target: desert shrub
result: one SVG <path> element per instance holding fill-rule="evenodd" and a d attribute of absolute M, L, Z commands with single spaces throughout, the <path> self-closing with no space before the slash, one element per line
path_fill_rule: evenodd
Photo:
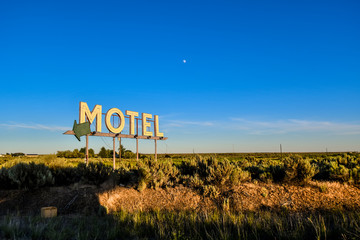
<path fill-rule="evenodd" d="M 333 158 L 332 158 L 325 160 L 320 161 L 319 166 L 319 173 L 314 177 L 315 179 L 326 180 L 338 181 L 342 182 L 349 181 L 350 179 L 350 171 L 343 164 L 342 166 L 341 162 L 344 163 L 346 162 L 341 160 L 341 157 Z"/>
<path fill-rule="evenodd" d="M 55 167 L 51 167 L 50 169 L 55 179 L 55 185 L 58 186 L 64 186 L 69 185 L 73 183 L 79 182 L 81 179 L 81 175 L 79 170 L 78 172 L 78 168 L 72 167 L 63 167 L 53 166 Z"/>
<path fill-rule="evenodd" d="M 230 186 L 237 184 L 244 181 L 250 180 L 250 173 L 243 170 L 235 164 L 226 159 L 219 161 L 213 156 L 204 157 L 198 156 L 192 160 L 187 162 L 183 162 L 179 169 L 182 173 L 182 179 L 183 183 L 190 187 L 198 189 L 202 189 L 202 192 L 206 192 L 203 188 L 203 186 L 210 185 L 219 187 Z"/>
<path fill-rule="evenodd" d="M 271 173 L 271 177 L 274 183 L 275 182 L 282 182 L 284 179 L 286 174 L 285 169 L 283 165 L 271 165 L 269 168 L 269 172 Z"/>
<path fill-rule="evenodd" d="M 181 175 L 186 176 L 194 176 L 196 174 L 197 170 L 197 160 L 196 160 L 193 158 L 192 157 L 189 161 L 187 160 L 183 160 L 179 166 L 178 168 L 181 174 Z"/>
<path fill-rule="evenodd" d="M 236 178 L 237 177 L 233 177 L 233 174 L 236 167 L 232 164 L 226 159 L 220 162 L 218 161 L 215 158 L 208 162 L 208 167 L 206 173 L 206 182 L 213 185 L 217 186 L 220 185 L 231 184 L 235 181 L 238 182 Z"/>
<path fill-rule="evenodd" d="M 195 173 L 198 174 L 201 179 L 206 179 L 208 176 L 209 172 L 209 168 L 213 167 L 213 166 L 218 164 L 218 162 L 216 158 L 212 156 L 206 157 L 196 156 L 195 161 L 194 159 L 190 161 L 190 164 L 192 164 L 195 170 Z"/>
<path fill-rule="evenodd" d="M 122 185 L 133 186 L 139 182 L 140 178 L 140 174 L 137 168 L 132 167 L 129 163 L 129 165 L 122 164 L 124 165 L 121 166 L 117 169 L 114 172 L 115 181 L 117 185 Z"/>
<path fill-rule="evenodd" d="M 316 164 L 318 168 L 318 172 L 315 174 L 313 178 L 316 180 L 330 180 L 330 175 L 331 167 L 330 162 L 331 164 L 331 160 L 327 159 L 321 159 L 316 161 Z"/>
<path fill-rule="evenodd" d="M 54 178 L 49 168 L 43 164 L 36 164 L 32 162 L 28 164 L 24 163 L 20 163 L 8 169 L 8 176 L 11 181 L 20 189 L 33 189 L 45 186 L 49 186 L 54 184 Z"/>
<path fill-rule="evenodd" d="M 330 180 L 340 181 L 342 182 L 346 182 L 350 180 L 350 170 L 343 165 L 339 165 L 335 162 L 331 162 L 330 165 Z"/>
<path fill-rule="evenodd" d="M 260 179 L 260 176 L 267 171 L 267 168 L 265 166 L 261 165 L 252 165 L 246 168 L 246 170 L 250 172 L 251 175 L 251 179 Z"/>
<path fill-rule="evenodd" d="M 353 159 L 349 160 L 346 166 L 346 167 L 350 169 L 355 168 L 358 166 L 359 166 L 360 162 L 356 159 Z"/>
<path fill-rule="evenodd" d="M 188 175 L 184 176 L 184 179 L 188 178 L 188 180 L 184 182 L 188 183 L 187 184 L 187 186 L 197 189 L 201 189 L 204 185 L 204 181 L 200 178 L 198 174 L 193 175 L 195 176 L 190 176 Z"/>
<path fill-rule="evenodd" d="M 269 183 L 273 182 L 273 180 L 271 172 L 267 171 L 266 171 L 262 173 L 261 173 L 259 177 L 259 179 L 263 182 Z"/>
<path fill-rule="evenodd" d="M 239 159 L 235 162 L 234 162 L 236 165 L 237 166 L 241 168 L 241 169 L 245 169 L 250 166 L 254 164 L 245 159 Z"/>
<path fill-rule="evenodd" d="M 8 171 L 8 169 L 6 168 L 1 168 L 0 171 L 0 189 L 11 189 L 16 187 L 16 186 L 13 181 L 9 178 Z"/>
<path fill-rule="evenodd" d="M 245 159 L 253 163 L 257 161 L 256 157 L 254 156 L 246 156 Z"/>
<path fill-rule="evenodd" d="M 96 162 L 98 163 L 89 163 L 87 167 L 85 163 L 81 163 L 78 165 L 77 170 L 81 176 L 81 181 L 85 183 L 98 185 L 102 183 L 106 180 L 108 179 L 112 172 L 112 168 L 100 162 Z"/>
<path fill-rule="evenodd" d="M 353 181 L 353 183 L 358 184 L 360 184 L 360 167 L 356 167 L 352 169 L 351 170 L 351 178 Z"/>
<path fill-rule="evenodd" d="M 317 172 L 316 166 L 313 164 L 311 164 L 309 159 L 304 159 L 300 156 L 298 155 L 297 155 L 285 158 L 284 162 L 284 166 L 286 175 L 286 180 L 295 182 L 300 183 L 305 183 L 309 181 Z"/>
<path fill-rule="evenodd" d="M 230 183 L 233 184 L 238 184 L 242 182 L 250 181 L 251 180 L 251 176 L 250 172 L 249 172 L 245 170 L 241 170 L 243 169 L 239 167 L 235 167 L 232 172 L 232 173 L 230 177 Z"/>
<path fill-rule="evenodd" d="M 359 181 L 358 167 L 360 163 L 357 155 L 352 155 L 344 154 L 341 156 L 327 156 L 323 158 L 319 159 L 315 161 L 319 171 L 314 177 L 314 179 L 319 180 L 335 181 L 353 183 L 357 184 Z"/>
<path fill-rule="evenodd" d="M 217 198 L 219 197 L 221 193 L 217 186 L 211 185 L 203 185 L 202 188 L 202 192 L 203 196 L 209 197 L 212 198 Z"/>
<path fill-rule="evenodd" d="M 144 186 L 152 188 L 156 188 L 168 186 L 173 186 L 178 180 L 177 176 L 179 172 L 177 168 L 173 164 L 171 161 L 156 161 L 152 159 L 144 159 L 139 162 L 137 166 L 139 173 L 139 186 L 144 189 Z"/>
<path fill-rule="evenodd" d="M 251 180 L 251 176 L 249 172 L 241 168 L 230 162 L 226 159 L 222 160 L 224 161 L 219 162 L 213 166 L 210 166 L 209 171 L 209 175 L 211 180 L 212 179 L 216 181 L 210 181 L 208 182 L 217 185 L 234 185 L 238 184 L 242 182 Z"/>

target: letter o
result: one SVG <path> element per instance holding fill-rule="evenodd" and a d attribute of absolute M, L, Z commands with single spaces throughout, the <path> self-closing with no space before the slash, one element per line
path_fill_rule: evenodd
<path fill-rule="evenodd" d="M 123 114 L 120 109 L 114 108 L 112 108 L 108 110 L 105 117 L 105 122 L 106 126 L 110 132 L 116 133 L 120 133 L 123 129 L 125 124 L 125 119 Z M 115 129 L 111 123 L 111 117 L 114 113 L 115 114 L 119 116 L 120 120 L 120 125 L 116 128 Z"/>

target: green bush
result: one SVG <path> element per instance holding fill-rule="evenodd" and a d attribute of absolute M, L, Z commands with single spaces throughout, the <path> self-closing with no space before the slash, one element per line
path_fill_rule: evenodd
<path fill-rule="evenodd" d="M 360 184 L 360 167 L 356 167 L 352 169 L 351 170 L 351 178 L 353 182 L 353 183 L 358 184 Z"/>
<path fill-rule="evenodd" d="M 212 159 L 208 164 L 207 174 L 206 178 L 206 182 L 209 184 L 217 186 L 221 186 L 225 185 L 230 186 L 250 179 L 250 175 L 249 172 L 245 171 L 238 167 L 237 166 L 226 159 L 222 161 L 217 161 L 216 159 Z"/>
<path fill-rule="evenodd" d="M 269 183 L 273 182 L 273 180 L 272 173 L 268 171 L 266 171 L 261 174 L 260 175 L 260 180 L 263 182 Z"/>
<path fill-rule="evenodd" d="M 271 165 L 269 168 L 273 182 L 277 182 L 278 183 L 283 181 L 286 175 L 286 173 L 285 169 L 283 165 Z"/>
<path fill-rule="evenodd" d="M 343 182 L 347 182 L 353 184 L 359 184 L 358 166 L 360 165 L 359 156 L 357 155 L 352 155 L 344 154 L 340 156 L 332 156 L 317 160 L 315 162 L 318 167 L 319 171 L 314 177 L 314 179 L 321 180 L 327 180 Z"/>
<path fill-rule="evenodd" d="M 233 184 L 238 184 L 242 182 L 250 181 L 251 180 L 251 176 L 250 172 L 246 171 L 247 170 L 243 170 L 239 167 L 235 167 L 230 177 L 230 183 Z"/>
<path fill-rule="evenodd" d="M 316 161 L 315 162 L 315 163 L 318 167 L 318 171 L 313 178 L 316 180 L 322 180 L 327 181 L 325 180 L 330 180 L 330 172 L 331 164 L 330 166 L 331 160 L 323 158 Z"/>
<path fill-rule="evenodd" d="M 191 187 L 195 189 L 201 189 L 204 185 L 204 181 L 200 178 L 198 174 L 196 174 L 193 176 L 188 175 L 182 176 L 183 182 L 184 183 L 189 187 Z"/>
<path fill-rule="evenodd" d="M 0 189 L 11 189 L 16 188 L 16 186 L 13 181 L 9 178 L 8 171 L 8 169 L 6 168 L 1 168 L 0 171 Z"/>
<path fill-rule="evenodd" d="M 140 179 L 140 174 L 137 168 L 131 167 L 130 165 L 126 166 L 124 165 L 114 171 L 115 180 L 117 185 L 121 185 L 132 186 L 137 185 Z"/>
<path fill-rule="evenodd" d="M 155 189 L 160 187 L 171 186 L 178 182 L 178 178 L 179 170 L 175 167 L 171 161 L 156 161 L 152 159 L 144 159 L 139 162 L 137 166 L 139 173 L 140 178 L 139 181 L 139 187 L 141 184 L 141 188 L 145 187 L 155 188 Z"/>
<path fill-rule="evenodd" d="M 72 184 L 80 181 L 81 179 L 81 174 L 78 168 L 72 167 L 61 167 L 55 166 L 57 167 L 51 167 L 50 169 L 55 179 L 55 185 L 58 186 L 64 186 Z"/>
<path fill-rule="evenodd" d="M 194 175 L 197 171 L 197 160 L 196 160 L 193 158 L 192 158 L 188 161 L 187 159 L 182 161 L 179 167 L 178 168 L 181 174 L 181 175 L 186 176 L 194 176 Z"/>
<path fill-rule="evenodd" d="M 250 180 L 250 173 L 243 170 L 235 164 L 226 159 L 219 161 L 213 156 L 206 157 L 196 156 L 196 158 L 186 162 L 184 161 L 180 166 L 180 170 L 182 174 L 181 178 L 183 183 L 188 186 L 196 189 L 200 189 L 203 194 L 210 195 L 206 193 L 209 192 L 210 187 L 208 186 L 213 186 L 219 189 L 226 187 L 230 187 L 239 183 Z"/>
<path fill-rule="evenodd" d="M 247 167 L 246 170 L 250 172 L 251 176 L 251 179 L 259 179 L 259 180 L 261 179 L 261 175 L 263 175 L 267 170 L 268 169 L 264 166 L 260 164 L 261 165 L 252 165 Z"/>
<path fill-rule="evenodd" d="M 202 188 L 202 192 L 203 196 L 204 196 L 212 198 L 217 198 L 219 197 L 221 193 L 219 189 L 218 188 L 218 187 L 211 185 L 203 185 Z"/>
<path fill-rule="evenodd" d="M 78 171 L 81 176 L 81 181 L 88 184 L 94 184 L 98 185 L 102 183 L 106 180 L 108 179 L 112 172 L 112 168 L 100 162 L 96 162 L 98 163 L 89 163 L 87 167 L 86 164 L 82 163 L 79 164 L 77 168 Z"/>
<path fill-rule="evenodd" d="M 8 176 L 11 181 L 20 189 L 33 189 L 53 185 L 54 183 L 54 178 L 49 168 L 43 164 L 36 164 L 32 162 L 28 164 L 24 163 L 20 163 L 8 169 Z"/>
<path fill-rule="evenodd" d="M 330 165 L 330 174 L 329 178 L 332 180 L 343 182 L 348 182 L 350 179 L 350 170 L 343 165 L 339 165 L 337 162 L 331 162 Z"/>
<path fill-rule="evenodd" d="M 284 166 L 287 180 L 299 183 L 305 183 L 312 179 L 312 178 L 317 172 L 316 166 L 313 164 L 311 164 L 309 159 L 304 159 L 300 156 L 298 155 L 297 155 L 285 158 L 284 162 Z"/>

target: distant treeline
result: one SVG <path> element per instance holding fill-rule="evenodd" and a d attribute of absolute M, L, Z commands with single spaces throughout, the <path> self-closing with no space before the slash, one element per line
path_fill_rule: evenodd
<path fill-rule="evenodd" d="M 81 148 L 80 150 L 78 149 L 74 149 L 73 151 L 69 150 L 63 151 L 57 151 L 56 157 L 71 158 L 85 158 L 86 148 Z M 104 147 L 102 147 L 99 152 L 99 153 L 96 154 L 94 150 L 91 148 L 89 148 L 88 153 L 90 158 L 98 158 L 96 157 L 105 158 L 109 158 L 113 157 L 113 150 L 107 149 Z M 127 158 L 131 158 L 135 157 L 135 154 L 130 150 L 128 150 L 121 145 L 121 157 Z M 114 152 L 117 157 L 119 156 L 119 152 Z"/>
<path fill-rule="evenodd" d="M 6 156 L 18 157 L 19 156 L 25 156 L 26 154 L 21 152 L 18 152 L 14 153 L 6 153 Z"/>

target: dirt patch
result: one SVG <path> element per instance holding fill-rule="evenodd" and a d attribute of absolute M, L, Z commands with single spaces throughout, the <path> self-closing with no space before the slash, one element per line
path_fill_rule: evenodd
<path fill-rule="evenodd" d="M 53 187 L 29 191 L 23 190 L 0 190 L 0 215 L 12 214 L 27 215 L 39 215 L 41 207 L 54 206 L 58 208 L 59 215 L 76 214 L 101 214 L 108 212 L 123 210 L 129 211 L 166 210 L 210 211 L 215 209 L 226 207 L 230 210 L 237 211 L 257 211 L 263 209 L 278 211 L 285 209 L 291 211 L 336 210 L 360 210 L 360 189 L 354 186 L 332 182 L 311 182 L 305 186 L 300 186 L 285 184 L 257 183 L 245 183 L 227 190 L 221 197 L 214 199 L 202 196 L 195 190 L 180 186 L 174 188 L 160 189 L 146 189 L 140 192 L 132 188 L 118 186 L 114 188 L 105 184 L 100 187 L 89 185 L 82 185 L 76 184 L 66 187 Z"/>
<path fill-rule="evenodd" d="M 195 191 L 191 189 L 183 187 L 179 187 L 163 189 L 146 189 L 141 192 L 134 189 L 120 187 L 116 187 L 115 189 L 98 194 L 100 204 L 105 207 L 111 212 L 114 211 L 125 210 L 130 212 L 140 210 L 195 210 L 200 211 L 204 209 L 213 209 L 216 207 L 209 198 L 203 198 Z"/>
<path fill-rule="evenodd" d="M 231 197 L 233 208 L 240 211 L 247 210 L 270 209 L 276 210 L 283 209 L 294 211 L 330 210 L 349 210 L 360 209 L 360 198 L 358 197 L 360 193 L 360 189 L 356 187 L 338 183 L 324 182 L 311 182 L 305 186 L 300 186 L 284 184 L 260 184 L 246 183 L 236 188 L 233 195 Z"/>

